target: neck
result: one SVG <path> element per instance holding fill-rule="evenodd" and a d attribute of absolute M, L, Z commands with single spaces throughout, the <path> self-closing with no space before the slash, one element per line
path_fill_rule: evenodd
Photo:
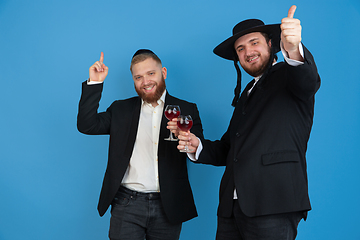
<path fill-rule="evenodd" d="M 158 106 L 159 104 L 156 102 L 158 101 L 150 103 L 154 108 Z"/>

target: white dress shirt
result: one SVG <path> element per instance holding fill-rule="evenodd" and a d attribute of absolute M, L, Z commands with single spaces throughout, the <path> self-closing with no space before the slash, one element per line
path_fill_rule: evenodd
<path fill-rule="evenodd" d="M 133 151 L 128 167 L 122 181 L 123 186 L 130 189 L 141 192 L 160 192 L 158 168 L 158 148 L 160 129 L 162 115 L 163 113 L 166 90 L 157 102 L 158 106 L 154 107 L 150 104 L 142 100 L 138 129 Z"/>

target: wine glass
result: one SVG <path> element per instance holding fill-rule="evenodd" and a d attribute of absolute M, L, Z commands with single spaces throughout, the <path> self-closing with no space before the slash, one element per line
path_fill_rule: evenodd
<path fill-rule="evenodd" d="M 185 115 L 187 116 L 182 115 L 178 117 L 177 125 L 179 129 L 186 132 L 186 131 L 190 130 L 193 124 L 193 121 L 190 115 Z M 186 145 L 185 144 L 185 148 L 180 150 L 180 152 L 189 152 L 188 146 Z"/>
<path fill-rule="evenodd" d="M 167 105 L 164 112 L 166 118 L 170 121 L 172 121 L 172 119 L 177 118 L 180 114 L 180 107 L 177 105 Z M 169 129 L 170 133 L 169 137 L 164 139 L 164 140 L 171 141 L 176 141 L 179 139 L 173 138 L 173 136 L 171 130 L 170 131 Z"/>

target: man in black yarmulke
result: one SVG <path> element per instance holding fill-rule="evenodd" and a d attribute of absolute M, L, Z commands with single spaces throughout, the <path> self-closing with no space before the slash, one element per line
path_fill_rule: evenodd
<path fill-rule="evenodd" d="M 133 55 L 130 68 L 136 91 L 139 96 L 123 100 L 114 101 L 105 112 L 98 112 L 99 102 L 101 97 L 104 81 L 108 73 L 108 68 L 104 63 L 104 54 L 102 53 L 99 61 L 95 62 L 89 69 L 89 79 L 83 83 L 77 122 L 78 130 L 84 134 L 95 135 L 106 134 L 110 135 L 108 162 L 98 205 L 99 216 L 103 216 L 111 204 L 112 205 L 109 235 L 110 239 L 132 240 L 155 239 L 162 239 L 175 240 L 179 239 L 182 223 L 197 216 L 192 191 L 189 183 L 187 169 L 186 154 L 178 151 L 176 142 L 164 140 L 169 134 L 169 130 L 176 131 L 167 127 L 167 120 L 164 115 L 165 105 L 179 105 L 182 114 L 192 116 L 193 122 L 192 132 L 199 136 L 203 135 L 201 122 L 196 104 L 181 100 L 172 96 L 167 92 L 165 82 L 167 71 L 156 54 L 146 49 L 140 49 Z"/>

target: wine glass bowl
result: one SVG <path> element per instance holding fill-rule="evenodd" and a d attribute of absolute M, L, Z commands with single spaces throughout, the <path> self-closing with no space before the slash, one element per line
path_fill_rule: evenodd
<path fill-rule="evenodd" d="M 165 117 L 170 121 L 172 121 L 172 119 L 177 118 L 180 114 L 180 107 L 177 105 L 167 105 L 164 112 Z M 170 129 L 170 133 L 169 137 L 164 139 L 164 140 L 171 141 L 176 141 L 179 139 L 174 138 Z"/>

